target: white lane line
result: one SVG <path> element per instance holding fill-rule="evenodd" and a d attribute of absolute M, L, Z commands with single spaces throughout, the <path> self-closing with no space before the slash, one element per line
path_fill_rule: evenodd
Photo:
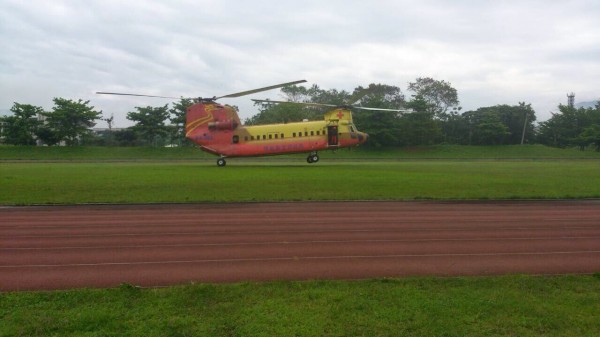
<path fill-rule="evenodd" d="M 97 237 L 120 237 L 149 236 L 172 236 L 183 235 L 187 236 L 198 235 L 236 235 L 241 234 L 245 235 L 250 234 L 301 234 L 324 233 L 362 233 L 385 232 L 429 232 L 433 231 L 446 232 L 459 232 L 472 231 L 477 232 L 514 230 L 519 231 L 534 230 L 538 231 L 559 230 L 573 230 L 600 229 L 600 226 L 560 226 L 558 227 L 513 227 L 485 228 L 481 227 L 473 228 L 404 228 L 350 229 L 341 229 L 337 230 L 333 229 L 313 230 L 285 230 L 263 231 L 229 231 L 185 232 L 169 232 L 147 233 L 124 233 L 102 234 L 85 234 L 63 235 L 11 235 L 10 237 L 14 239 L 21 238 L 74 238 Z"/>
<path fill-rule="evenodd" d="M 375 239 L 371 240 L 317 240 L 295 241 L 278 241 L 256 242 L 222 243 L 159 244 L 153 245 L 124 245 L 102 246 L 75 246 L 53 247 L 22 247 L 0 248 L 0 251 L 20 251 L 65 250 L 124 249 L 137 248 L 174 248 L 197 247 L 219 247 L 248 246 L 283 245 L 322 244 L 361 243 L 408 243 L 445 242 L 496 241 L 500 242 L 507 241 L 526 241 L 530 240 L 535 241 L 550 240 L 554 241 L 559 240 L 599 240 L 600 236 L 588 236 L 584 237 L 539 237 L 477 238 L 419 239 L 383 239 L 379 240 Z"/>
<path fill-rule="evenodd" d="M 119 228 L 126 226 L 129 228 L 144 228 L 167 227 L 171 226 L 172 222 L 165 220 L 160 223 L 138 224 L 133 220 L 117 223 L 95 223 L 89 224 L 84 221 L 71 225 L 25 225 L 6 223 L 0 225 L 0 229 L 78 229 L 83 228 L 87 229 L 98 228 Z M 552 222 L 566 221 L 573 222 L 598 221 L 598 217 L 572 218 L 530 218 L 500 219 L 466 219 L 462 218 L 449 221 L 447 218 L 439 219 L 417 220 L 399 221 L 396 216 L 385 219 L 378 219 L 378 223 L 393 224 L 401 223 L 404 224 L 418 224 L 437 222 L 442 221 L 452 223 L 512 223 L 516 221 L 529 221 Z M 227 226 L 237 223 L 235 218 L 230 220 L 217 220 L 199 224 L 196 220 L 187 220 L 182 223 L 178 223 L 177 226 L 184 227 L 211 226 Z M 327 220 L 320 219 L 285 220 L 285 225 L 304 225 L 308 222 L 317 225 L 331 223 L 331 219 Z M 272 225 L 281 226 L 281 219 L 274 218 L 265 220 L 261 225 Z M 360 224 L 371 219 L 368 217 L 358 218 L 354 217 L 348 223 Z M 64 222 L 63 218 L 52 222 Z M 130 225 L 128 222 L 134 222 Z M 45 223 L 49 223 L 46 219 Z"/>
<path fill-rule="evenodd" d="M 524 256 L 557 255 L 594 254 L 600 254 L 600 251 L 593 250 L 591 251 L 566 251 L 544 252 L 527 252 L 505 253 L 461 253 L 439 254 L 405 254 L 383 255 L 332 256 L 286 257 L 257 258 L 223 259 L 178 260 L 164 261 L 117 262 L 89 263 L 64 264 L 16 265 L 0 265 L 0 269 L 23 268 L 40 268 L 63 267 L 118 266 L 141 265 L 189 264 L 204 263 L 254 262 L 283 261 L 318 260 L 366 259 L 402 258 L 429 257 L 471 257 L 494 256 Z"/>

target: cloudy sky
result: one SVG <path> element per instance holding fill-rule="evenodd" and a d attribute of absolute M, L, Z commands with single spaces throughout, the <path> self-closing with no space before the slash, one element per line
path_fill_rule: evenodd
<path fill-rule="evenodd" d="M 311 1 L 260 1 L 206 0 L 120 1 L 0 0 L 0 111 L 9 109 L 15 102 L 32 104 L 51 109 L 53 97 L 88 100 L 107 117 L 114 113 L 117 126 L 127 126 L 126 113 L 136 106 L 162 106 L 172 100 L 95 95 L 95 91 L 114 91 L 189 97 L 221 95 L 301 79 L 325 89 L 350 90 L 373 83 L 396 85 L 406 93 L 407 84 L 419 77 L 431 77 L 449 82 L 457 89 L 463 110 L 499 104 L 531 103 L 539 120 L 546 120 L 559 103 L 565 103 L 567 92 L 576 92 L 576 102 L 600 100 L 600 0 L 445 1 L 437 0 L 401 1 Z M 239 105 L 242 119 L 257 113 L 249 98 L 280 98 L 277 90 L 240 98 L 223 100 L 223 103 Z"/>

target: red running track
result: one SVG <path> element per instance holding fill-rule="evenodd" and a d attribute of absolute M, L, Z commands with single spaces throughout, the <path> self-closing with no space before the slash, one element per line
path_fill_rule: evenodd
<path fill-rule="evenodd" d="M 228 204 L 53 206 L 0 208 L 0 291 L 94 287 L 112 287 L 124 283 L 150 287 L 197 282 L 230 282 L 252 280 L 352 279 L 417 275 L 492 275 L 517 273 L 540 274 L 589 273 L 600 272 L 600 201 L 516 201 L 512 202 L 321 202 Z"/>

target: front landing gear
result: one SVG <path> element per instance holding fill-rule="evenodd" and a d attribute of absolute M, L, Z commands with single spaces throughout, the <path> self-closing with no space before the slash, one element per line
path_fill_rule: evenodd
<path fill-rule="evenodd" d="M 312 152 L 308 155 L 307 160 L 307 161 L 309 164 L 316 163 L 319 161 L 319 157 L 317 153 L 316 152 Z"/>
<path fill-rule="evenodd" d="M 220 167 L 224 167 L 226 164 L 225 158 L 222 157 L 217 160 L 217 165 Z"/>

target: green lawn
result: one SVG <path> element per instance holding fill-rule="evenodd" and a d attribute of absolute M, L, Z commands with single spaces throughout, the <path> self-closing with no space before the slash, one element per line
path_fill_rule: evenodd
<path fill-rule="evenodd" d="M 550 277 L 518 276 L 458 278 L 418 278 L 348 281 L 327 281 L 189 285 L 159 289 L 139 289 L 129 286 L 112 289 L 88 289 L 50 292 L 8 293 L 0 294 L 0 336 L 284 336 L 580 336 L 600 336 L 600 280 L 598 276 L 556 276 Z"/>
<path fill-rule="evenodd" d="M 395 159 L 535 159 L 564 159 L 585 158 L 600 159 L 600 153 L 592 150 L 581 151 L 574 149 L 565 149 L 553 148 L 540 145 L 480 146 L 439 145 L 435 146 L 382 149 L 375 149 L 364 147 L 341 149 L 335 152 L 329 151 L 320 152 L 321 157 L 326 160 L 347 159 L 370 159 L 374 158 Z M 16 146 L 0 146 L 0 160 L 44 160 L 48 161 L 65 160 L 71 161 L 76 160 L 116 160 L 120 161 L 127 160 L 206 160 L 215 161 L 217 157 L 206 153 L 194 147 L 166 148 L 138 147 L 38 147 Z M 306 154 L 262 158 L 261 161 L 266 162 L 273 161 L 274 158 L 305 158 Z"/>
<path fill-rule="evenodd" d="M 591 160 L 529 161 L 487 161 L 475 160 L 397 161 L 321 162 L 311 166 L 302 161 L 281 161 L 273 162 L 238 160 L 233 160 L 223 169 L 210 162 L 7 162 L 0 164 L 0 204 L 11 205 L 38 204 L 182 202 L 240 202 L 263 201 L 328 200 L 501 199 L 600 198 L 600 161 Z"/>

